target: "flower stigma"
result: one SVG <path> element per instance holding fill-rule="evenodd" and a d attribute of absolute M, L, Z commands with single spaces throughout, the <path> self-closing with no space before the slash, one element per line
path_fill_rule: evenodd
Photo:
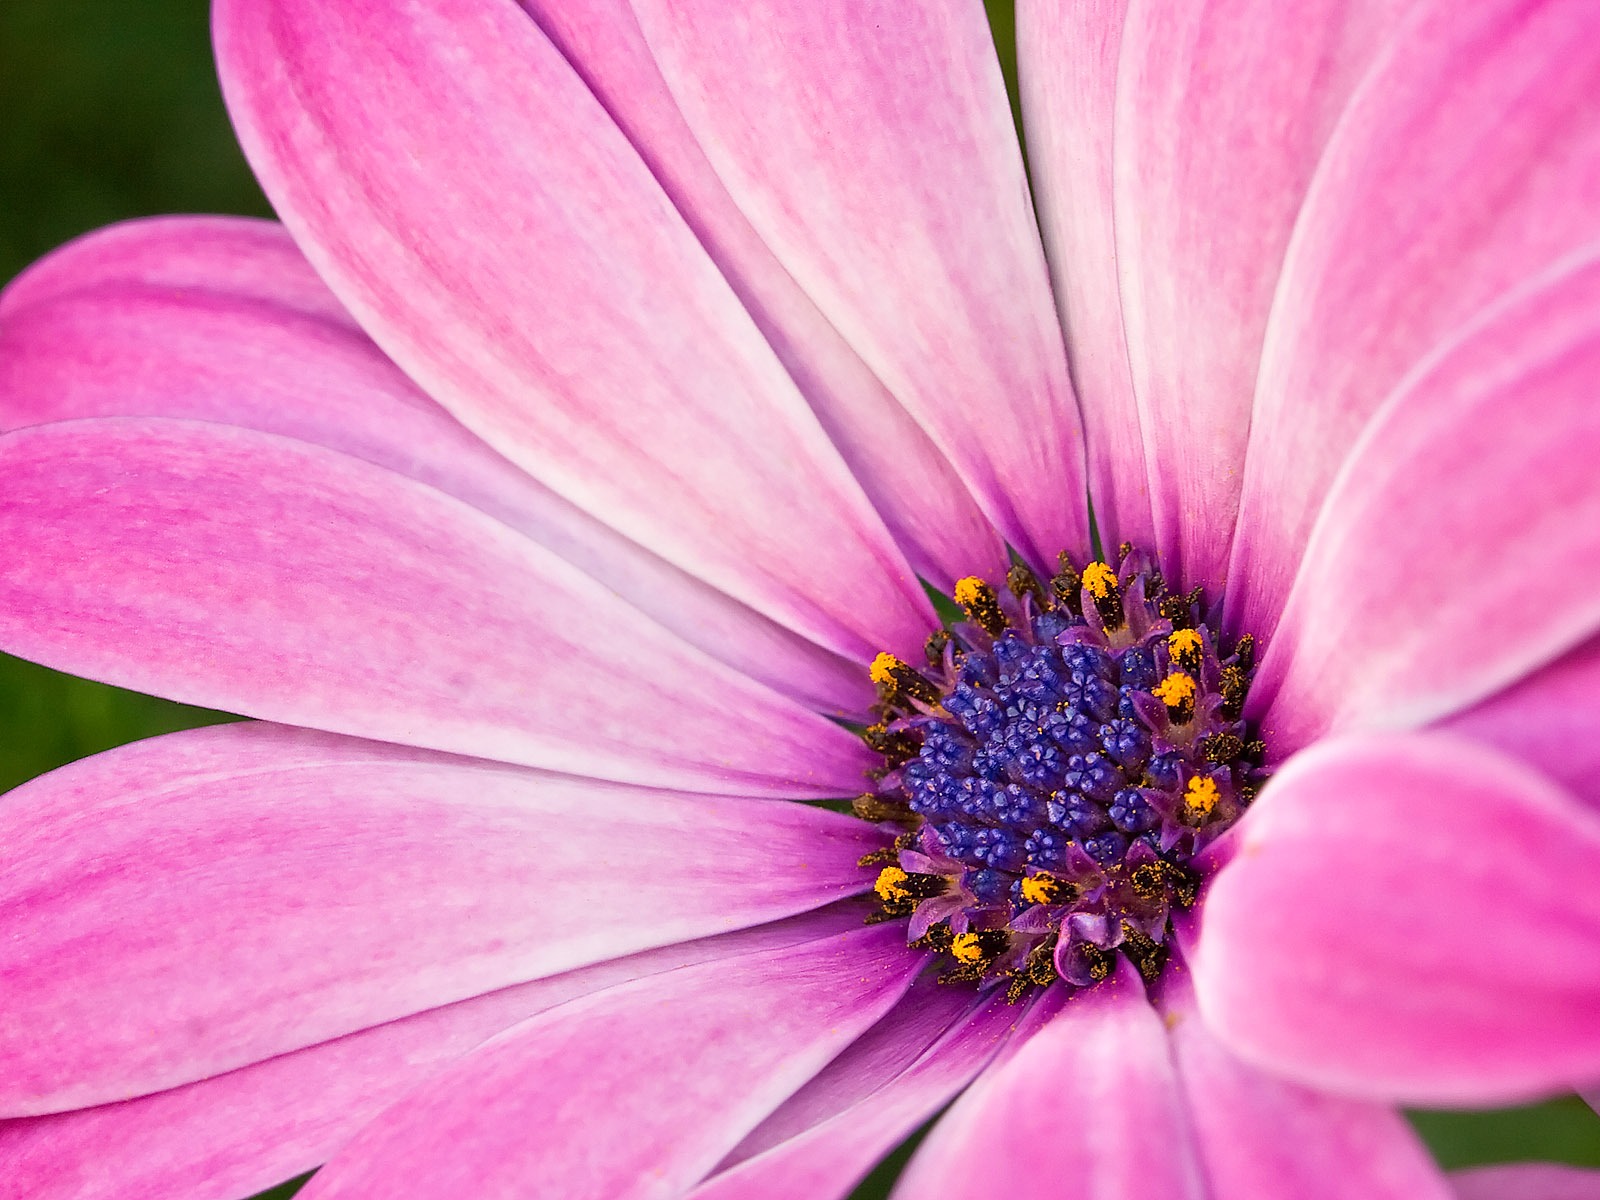
<path fill-rule="evenodd" d="M 879 699 L 863 739 L 883 760 L 872 789 L 855 799 L 855 814 L 897 834 L 892 846 L 862 857 L 863 867 L 878 867 L 872 921 L 906 920 L 908 943 L 938 956 L 943 982 L 1007 986 L 1011 1000 L 1058 981 L 1084 989 L 1107 977 L 1121 954 L 1152 984 L 1169 959 L 1173 913 L 1194 906 L 1202 880 L 1194 859 L 1237 821 L 1265 780 L 1264 745 L 1241 717 L 1256 651 L 1248 633 L 1224 646 L 1219 631 L 1205 620 L 1202 592 L 1172 593 L 1146 555 L 1124 544 L 1117 565 L 1095 560 L 1078 570 L 1064 551 L 1048 586 L 1024 565 L 1012 567 L 1003 593 L 975 576 L 958 581 L 953 595 L 964 617 L 928 637 L 923 667 L 880 653 L 869 668 Z"/>

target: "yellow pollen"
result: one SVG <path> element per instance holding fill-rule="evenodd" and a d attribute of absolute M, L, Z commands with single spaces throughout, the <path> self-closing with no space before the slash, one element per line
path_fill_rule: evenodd
<path fill-rule="evenodd" d="M 869 669 L 871 681 L 877 686 L 889 682 L 892 678 L 895 671 L 905 665 L 898 657 L 888 652 L 880 652 L 873 661 Z"/>
<path fill-rule="evenodd" d="M 1189 653 L 1198 653 L 1202 648 L 1202 637 L 1196 629 L 1179 629 L 1172 632 L 1167 639 L 1167 646 L 1172 659 L 1177 660 Z"/>
<path fill-rule="evenodd" d="M 1021 880 L 1020 889 L 1022 898 L 1031 903 L 1049 903 L 1055 896 L 1059 888 L 1059 881 L 1049 874 L 1042 873 L 1025 877 Z"/>
<path fill-rule="evenodd" d="M 970 932 L 957 935 L 951 941 L 950 952 L 955 958 L 966 963 L 972 963 L 980 961 L 983 956 L 979 937 L 975 934 Z"/>
<path fill-rule="evenodd" d="M 1094 599 L 1101 599 L 1112 593 L 1118 583 L 1115 571 L 1106 563 L 1099 561 L 1088 563 L 1082 573 L 1082 582 Z"/>
<path fill-rule="evenodd" d="M 908 873 L 898 866 L 887 866 L 882 869 L 875 884 L 875 891 L 882 900 L 891 902 L 909 899 L 911 894 L 904 884 L 908 877 Z"/>
<path fill-rule="evenodd" d="M 982 595 L 986 586 L 984 581 L 977 577 L 968 576 L 961 579 L 955 584 L 954 593 L 954 599 L 958 605 L 965 607 L 977 602 Z"/>
<path fill-rule="evenodd" d="M 1213 811 L 1219 801 L 1219 793 L 1217 785 L 1210 777 L 1196 776 L 1190 779 L 1185 790 L 1184 803 L 1186 811 L 1194 816 L 1207 816 Z"/>
<path fill-rule="evenodd" d="M 1180 671 L 1171 673 L 1152 690 L 1153 694 L 1167 705 L 1174 708 L 1178 707 L 1195 696 L 1197 688 L 1194 679 L 1186 673 Z"/>

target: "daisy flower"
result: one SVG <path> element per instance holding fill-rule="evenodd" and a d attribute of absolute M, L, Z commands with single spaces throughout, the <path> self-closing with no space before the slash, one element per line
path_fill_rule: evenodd
<path fill-rule="evenodd" d="M 1600 1080 L 1600 588 L 1600 225 L 1600 46 L 1592 0 L 1110 0 L 1021 4 L 1016 35 L 1027 169 L 981 6 L 861 0 L 217 0 L 217 62 L 241 143 L 284 224 L 173 217 L 93 233 L 29 269 L 0 301 L 0 648 L 77 674 L 258 719 L 130 745 L 33 781 L 1 802 L 0 1178 L 27 1197 L 232 1197 L 326 1162 L 304 1197 L 835 1197 L 942 1109 L 897 1187 L 902 1198 L 1594 1196 L 1591 1176 L 1549 1166 L 1444 1177 L 1395 1105 L 1495 1105 Z"/>

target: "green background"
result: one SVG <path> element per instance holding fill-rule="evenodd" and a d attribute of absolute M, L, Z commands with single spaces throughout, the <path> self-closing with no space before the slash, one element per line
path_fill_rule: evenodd
<path fill-rule="evenodd" d="M 0 280 L 8 279 L 39 255 L 81 232 L 119 219 L 166 212 L 270 213 L 234 143 L 220 100 L 210 56 L 205 0 L 2 0 L 0 15 Z M 216 715 L 84 681 L 0 655 L 0 791 L 73 759 L 122 743 L 220 718 Z M 1531 1107 L 1484 1114 L 1417 1113 L 1412 1120 L 1442 1162 L 1449 1166 L 1540 1158 L 1600 1166 L 1600 1120 L 1576 1098 Z M 1009 4 L 989 4 L 1004 64 L 1011 67 Z M 858 1194 L 858 1200 L 884 1196 L 904 1151 L 880 1169 Z M 291 1185 L 263 1194 L 277 1200 L 294 1192 Z"/>

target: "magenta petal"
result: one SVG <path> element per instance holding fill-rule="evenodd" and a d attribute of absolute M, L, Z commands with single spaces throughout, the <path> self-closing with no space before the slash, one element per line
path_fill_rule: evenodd
<path fill-rule="evenodd" d="M 1591 464 L 1600 452 L 1600 407 L 1594 403 L 1594 380 L 1600 368 L 1600 263 L 1599 251 L 1574 260 L 1515 295 L 1413 375 L 1369 426 L 1328 496 L 1279 626 L 1256 677 L 1251 701 L 1275 755 L 1283 756 L 1331 728 L 1414 726 L 1427 723 L 1497 691 L 1582 641 L 1600 625 L 1600 590 L 1594 583 L 1600 556 L 1600 498 Z"/>
<path fill-rule="evenodd" d="M 779 261 L 737 206 L 682 117 L 651 54 L 628 0 L 520 0 L 616 121 L 718 265 L 806 398 L 916 570 L 946 591 L 961 576 L 1005 570 L 1004 550 L 998 537 L 944 456 Z"/>
<path fill-rule="evenodd" d="M 1565 1089 L 1570 1081 L 1600 1077 L 1600 823 L 1595 813 L 1515 761 L 1451 735 L 1358 735 L 1322 744 L 1296 757 L 1275 777 L 1239 829 L 1242 843 L 1205 898 L 1193 973 L 1202 1014 L 1232 1050 L 1264 1069 L 1308 1085 L 1354 1095 L 1426 1104 L 1496 1104 Z"/>
<path fill-rule="evenodd" d="M 463 500 L 541 543 L 700 648 L 779 690 L 820 707 L 859 714 L 872 699 L 864 670 L 787 631 L 667 563 L 562 500 L 483 444 L 425 396 L 344 316 L 312 311 L 301 297 L 323 286 L 278 227 L 247 221 L 166 220 L 104 230 L 64 249 L 24 273 L 4 294 L 27 299 L 0 315 L 0 427 L 10 428 L 69 418 L 124 415 L 185 417 L 242 426 L 322 445 L 400 472 Z M 179 266 L 149 280 L 161 245 Z M 105 252 L 134 245 L 153 263 Z M 193 261 L 196 246 L 209 248 L 210 256 Z"/>
<path fill-rule="evenodd" d="M 902 931 L 880 926 L 830 940 L 670 971 L 561 1006 L 506 1033 L 401 1102 L 335 1157 L 302 1194 L 309 1200 L 332 1197 L 547 1196 L 578 1200 L 679 1196 L 707 1172 L 750 1128 L 893 1006 L 925 957 L 904 947 Z"/>
<path fill-rule="evenodd" d="M 1229 574 L 1229 624 L 1269 633 L 1325 493 L 1368 419 L 1408 372 L 1501 297 L 1594 241 L 1600 196 L 1600 38 L 1595 38 L 1593 0 L 1474 0 L 1418 0 L 1413 16 L 1394 32 L 1389 50 L 1358 89 L 1318 167 L 1288 253 L 1265 343 L 1243 488 L 1239 537 Z M 1502 484 L 1473 480 L 1470 492 L 1500 498 Z M 1531 397 L 1524 408 L 1557 427 Z"/>
<path fill-rule="evenodd" d="M 0 1016 L 0 1105 L 11 1114 L 55 1111 L 159 1090 L 451 1001 L 654 946 L 769 921 L 857 892 L 871 880 L 855 861 L 879 837 L 853 817 L 787 802 L 680 795 L 549 775 L 263 725 L 240 725 L 174 735 L 82 761 L 16 790 L 0 809 L 9 868 L 2 885 L 11 928 L 0 946 L 7 994 Z"/>
<path fill-rule="evenodd" d="M 1191 1125 L 1212 1196 L 1242 1200 L 1449 1200 L 1451 1193 L 1441 1173 L 1406 1121 L 1390 1106 L 1329 1096 L 1263 1073 L 1239 1060 L 1216 1041 L 1189 1003 L 1168 1017 Z"/>
<path fill-rule="evenodd" d="M 1518 1163 L 1481 1167 L 1453 1172 L 1450 1178 L 1457 1200 L 1600 1200 L 1600 1171 L 1549 1163 Z"/>
<path fill-rule="evenodd" d="M 490 1037 L 539 1012 L 615 984 L 691 964 L 835 936 L 860 926 L 859 911 L 828 909 L 751 929 L 663 947 L 433 1009 L 174 1089 L 122 1102 L 44 1116 L 0 1121 L 0 1178 L 27 1200 L 122 1200 L 127 1197 L 158 1197 L 162 1200 L 214 1200 L 248 1195 L 323 1163 L 363 1126 L 413 1086 Z"/>
<path fill-rule="evenodd" d="M 1113 189 L 1114 120 L 1121 41 L 1128 0 L 1101 0 L 1095 3 L 1048 3 L 1041 0 L 1016 7 L 1016 32 L 1020 93 L 1037 206 L 1073 379 L 1082 403 L 1089 485 L 1103 542 L 1114 546 L 1127 539 L 1145 548 L 1154 546 L 1154 526 L 1140 413 L 1133 388 L 1118 280 Z"/>
<path fill-rule="evenodd" d="M 4 495 L 0 510 L 0 647 L 60 669 L 208 706 L 300 725 L 633 782 L 737 793 L 837 796 L 855 791 L 868 755 L 853 734 L 697 652 L 577 571 L 500 523 L 434 490 L 338 453 L 251 431 L 189 421 L 108 419 L 41 426 L 0 437 Z"/>
<path fill-rule="evenodd" d="M 1200 1200 L 1207 1195 L 1192 1149 L 1183 1100 L 1161 1016 L 1148 1004 L 1136 977 L 1126 972 L 1121 979 L 1078 996 L 965 1092 L 933 1129 L 908 1166 L 893 1193 L 897 1200 L 987 1200 L 999 1196 L 1028 1200 L 1071 1193 L 1111 1200 Z"/>
<path fill-rule="evenodd" d="M 989 28 L 979 5 L 906 3 L 896 0 L 747 0 L 731 9 L 719 0 L 634 0 L 641 28 L 675 102 L 730 194 L 773 253 L 884 384 L 929 434 L 1002 534 L 1036 562 L 1053 562 L 1057 550 L 1087 546 L 1081 431 L 1022 163 Z"/>
<path fill-rule="evenodd" d="M 862 661 L 887 644 L 905 650 L 921 642 L 931 620 L 925 594 L 843 461 L 730 287 L 644 164 L 568 63 L 523 12 L 505 0 L 413 5 L 396 14 L 388 5 L 313 0 L 224 0 L 214 9 L 219 70 L 240 140 L 268 194 L 311 260 L 379 344 L 442 405 L 559 494 L 669 561 L 834 651 Z"/>
<path fill-rule="evenodd" d="M 1001 994 L 994 993 L 975 1007 L 967 995 L 963 1014 L 934 1042 L 908 1061 L 898 1061 L 911 1046 L 910 1028 L 926 1029 L 930 1022 L 907 1015 L 891 1030 L 887 1019 L 852 1045 L 745 1139 L 719 1172 L 690 1193 L 691 1200 L 743 1200 L 754 1195 L 770 1200 L 822 1200 L 847 1194 L 883 1156 L 941 1108 L 985 1066 L 1015 1028 L 1023 1010 L 1005 1003 Z M 938 1001 L 939 1009 L 948 1010 L 950 1001 Z M 901 1006 L 920 997 L 909 994 Z"/>

